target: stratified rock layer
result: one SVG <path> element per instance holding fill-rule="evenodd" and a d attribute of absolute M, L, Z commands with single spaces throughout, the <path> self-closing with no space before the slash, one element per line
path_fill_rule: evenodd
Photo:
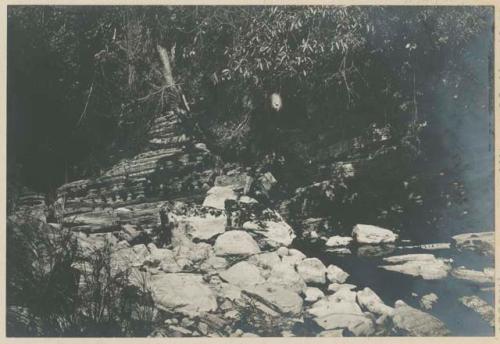
<path fill-rule="evenodd" d="M 58 197 L 64 200 L 64 216 L 66 224 L 75 226 L 77 230 L 85 230 L 90 232 L 111 230 L 116 224 L 116 214 L 111 214 L 107 216 L 103 213 L 112 209 L 123 208 L 136 204 L 195 195 L 201 195 L 203 189 L 214 177 L 210 171 L 213 161 L 211 154 L 205 149 L 200 149 L 183 131 L 180 121 L 184 112 L 180 109 L 156 117 L 153 121 L 148 134 L 148 145 L 144 152 L 116 164 L 96 178 L 75 181 L 61 186 L 58 190 Z M 94 220 L 99 218 L 98 223 Z"/>

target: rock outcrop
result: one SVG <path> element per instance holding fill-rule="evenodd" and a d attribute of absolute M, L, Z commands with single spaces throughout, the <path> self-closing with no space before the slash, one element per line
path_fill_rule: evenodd
<path fill-rule="evenodd" d="M 474 251 L 486 255 L 494 255 L 494 232 L 481 232 L 479 233 L 468 233 L 457 235 L 452 237 L 454 244 L 459 250 L 465 250 Z"/>
<path fill-rule="evenodd" d="M 371 244 L 394 243 L 398 236 L 390 230 L 375 226 L 363 224 L 359 224 L 354 227 L 352 232 L 352 236 L 357 243 L 362 244 Z"/>
<path fill-rule="evenodd" d="M 382 260 L 393 265 L 383 265 L 379 267 L 387 270 L 401 273 L 417 277 L 420 277 L 427 280 L 440 279 L 445 278 L 451 270 L 451 264 L 446 259 L 438 258 L 431 254 L 407 254 L 409 255 L 404 255 L 388 257 Z"/>
<path fill-rule="evenodd" d="M 410 336 L 445 336 L 449 334 L 449 331 L 441 321 L 435 317 L 427 313 L 423 312 L 408 305 L 399 299 L 395 304 L 393 320 L 394 326 L 404 334 Z"/>
<path fill-rule="evenodd" d="M 461 267 L 456 268 L 452 270 L 451 275 L 456 278 L 467 281 L 474 284 L 494 284 L 494 268 L 484 268 L 483 271 L 479 271 L 465 268 L 467 267 L 459 266 Z"/>
<path fill-rule="evenodd" d="M 485 301 L 478 297 L 474 295 L 472 296 L 462 296 L 459 300 L 463 305 L 479 314 L 481 318 L 488 322 L 490 326 L 495 327 L 495 312 L 494 308 Z"/>
<path fill-rule="evenodd" d="M 72 220 L 71 216 L 94 212 L 98 214 L 108 210 L 146 202 L 173 198 L 202 193 L 204 184 L 209 183 L 214 176 L 210 169 L 213 165 L 213 157 L 207 150 L 198 148 L 188 136 L 181 125 L 181 120 L 184 114 L 184 110 L 178 109 L 156 117 L 151 124 L 148 135 L 148 144 L 144 152 L 116 164 L 96 178 L 92 179 L 80 180 L 65 184 L 58 189 L 58 197 L 64 200 L 64 214 L 66 222 L 69 226 Z M 86 223 L 84 217 L 76 225 L 77 229 L 97 231 L 109 230 L 108 221 L 103 228 L 94 223 Z M 109 222 L 114 217 L 109 216 Z"/>

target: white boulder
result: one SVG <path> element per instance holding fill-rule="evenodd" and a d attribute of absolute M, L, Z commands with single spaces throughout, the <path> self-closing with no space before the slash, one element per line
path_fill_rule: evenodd
<path fill-rule="evenodd" d="M 378 315 L 382 315 L 393 316 L 394 314 L 394 309 L 383 302 L 380 298 L 374 291 L 367 287 L 364 288 L 364 289 L 356 293 L 358 304 L 365 309 L 370 312 Z"/>
<path fill-rule="evenodd" d="M 218 237 L 215 243 L 214 248 L 216 256 L 237 255 L 244 255 L 242 256 L 252 255 L 260 252 L 260 248 L 254 239 L 245 231 L 234 230 L 226 232 Z"/>
<path fill-rule="evenodd" d="M 229 283 L 237 286 L 241 288 L 251 285 L 263 283 L 265 280 L 260 273 L 259 269 L 256 266 L 245 261 L 242 261 L 232 266 L 228 269 L 219 273 L 221 279 Z"/>
<path fill-rule="evenodd" d="M 340 268 L 332 264 L 327 267 L 327 278 L 329 282 L 334 283 L 344 283 L 347 279 L 349 276 L 349 274 Z"/>
<path fill-rule="evenodd" d="M 215 186 L 207 191 L 207 195 L 203 203 L 203 206 L 210 207 L 223 210 L 225 209 L 224 203 L 226 199 L 236 200 L 238 196 L 234 191 L 232 187 L 228 186 Z"/>
<path fill-rule="evenodd" d="M 326 274 L 327 270 L 323 263 L 319 259 L 315 258 L 306 258 L 300 262 L 297 266 L 297 270 L 299 274 L 304 280 L 307 283 L 311 283 L 324 284 L 326 281 Z"/>
<path fill-rule="evenodd" d="M 351 242 L 353 240 L 351 237 L 333 236 L 332 236 L 326 241 L 325 245 L 329 247 L 337 247 L 348 246 Z"/>
<path fill-rule="evenodd" d="M 387 270 L 397 272 L 417 277 L 420 277 L 427 280 L 432 280 L 445 278 L 451 270 L 451 266 L 448 260 L 440 258 L 436 258 L 433 254 L 411 254 L 407 255 L 403 255 L 384 258 L 383 261 L 390 263 L 397 263 L 394 265 L 384 265 L 379 267 Z"/>
<path fill-rule="evenodd" d="M 373 244 L 392 243 L 396 241 L 398 236 L 390 230 L 375 226 L 371 225 L 362 224 L 358 224 L 353 228 L 352 235 L 353 239 L 360 244 Z"/>
<path fill-rule="evenodd" d="M 444 324 L 444 323 L 435 317 L 429 314 L 414 308 L 408 305 L 402 300 L 398 300 L 395 304 L 395 309 L 393 319 L 393 323 L 395 327 L 410 336 L 445 336 L 449 334 L 449 331 Z"/>
<path fill-rule="evenodd" d="M 208 285 L 203 280 L 201 275 L 185 273 L 166 273 L 152 276 L 152 279 L 150 283 L 153 299 L 158 308 L 167 311 L 174 310 L 192 317 L 205 312 L 215 311 L 217 308 L 217 303 L 215 295 Z"/>
<path fill-rule="evenodd" d="M 296 271 L 293 267 L 285 263 L 281 263 L 274 265 L 271 271 L 267 282 L 271 284 L 281 286 L 293 291 L 299 293 L 305 290 L 307 286 L 304 280 Z"/>
<path fill-rule="evenodd" d="M 305 297 L 305 301 L 310 302 L 315 302 L 325 296 L 323 292 L 318 288 L 314 287 L 307 287 L 304 293 Z"/>

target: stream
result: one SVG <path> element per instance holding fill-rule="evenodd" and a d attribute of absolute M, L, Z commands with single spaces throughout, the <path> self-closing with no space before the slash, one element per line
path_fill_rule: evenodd
<path fill-rule="evenodd" d="M 361 256 L 356 247 L 351 248 L 352 254 L 344 255 L 328 251 L 322 243 L 313 243 L 303 240 L 296 240 L 293 245 L 309 257 L 315 257 L 321 260 L 326 266 L 333 264 L 338 266 L 351 275 L 346 282 L 356 285 L 360 288 L 368 287 L 375 291 L 387 305 L 394 306 L 395 301 L 402 300 L 411 306 L 420 309 L 419 302 L 422 296 L 434 292 L 439 298 L 431 310 L 423 310 L 438 318 L 445 323 L 453 336 L 494 336 L 494 329 L 475 312 L 461 304 L 458 299 L 463 296 L 476 295 L 492 305 L 494 304 L 494 291 L 482 291 L 480 287 L 469 282 L 449 276 L 440 280 L 426 280 L 395 272 L 387 271 L 377 267 L 384 264 L 381 258 L 397 255 L 419 253 L 431 253 L 437 257 L 450 258 L 454 260 L 453 267 L 464 266 L 477 270 L 493 266 L 493 258 L 466 251 L 462 252 L 454 249 L 426 250 L 419 248 L 397 248 L 393 251 L 377 256 Z"/>

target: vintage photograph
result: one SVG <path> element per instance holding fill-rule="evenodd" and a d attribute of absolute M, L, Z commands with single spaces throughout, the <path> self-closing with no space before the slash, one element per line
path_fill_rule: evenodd
<path fill-rule="evenodd" d="M 494 156 L 494 6 L 301 6 L 61 5 L 8 5 L 7 10 L 7 104 L 6 337 L 260 337 L 495 336 Z"/>

